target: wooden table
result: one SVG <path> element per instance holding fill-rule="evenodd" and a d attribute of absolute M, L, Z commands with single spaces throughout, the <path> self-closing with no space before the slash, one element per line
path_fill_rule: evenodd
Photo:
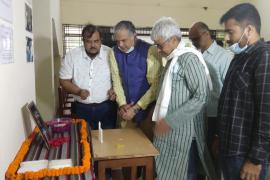
<path fill-rule="evenodd" d="M 94 130 L 91 132 L 92 138 L 93 155 L 94 161 L 98 161 L 98 180 L 105 180 L 105 169 L 110 168 L 131 167 L 131 179 L 135 180 L 137 175 L 137 166 L 145 166 L 146 172 L 146 180 L 153 180 L 153 164 L 154 156 L 160 155 L 151 142 L 147 138 L 140 129 L 112 129 L 110 130 L 103 130 L 103 144 L 99 140 L 99 130 Z"/>

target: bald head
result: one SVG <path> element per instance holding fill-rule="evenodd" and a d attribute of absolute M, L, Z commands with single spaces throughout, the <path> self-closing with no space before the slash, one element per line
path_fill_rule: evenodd
<path fill-rule="evenodd" d="M 190 31 L 194 31 L 205 32 L 209 32 L 209 28 L 208 27 L 205 23 L 201 22 L 196 22 L 198 23 L 194 23 L 190 29 Z"/>
<path fill-rule="evenodd" d="M 208 27 L 205 23 L 201 22 L 198 22 L 193 24 L 189 31 L 189 38 L 192 42 L 195 47 L 199 49 L 206 50 L 212 43 L 212 39 L 210 33 L 210 31 Z"/>

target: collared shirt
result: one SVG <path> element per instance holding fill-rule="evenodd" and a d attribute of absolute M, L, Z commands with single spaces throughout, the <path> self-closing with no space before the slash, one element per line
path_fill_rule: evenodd
<path fill-rule="evenodd" d="M 228 70 L 220 98 L 218 110 L 219 130 L 221 154 L 226 155 L 242 155 L 250 159 L 256 160 L 261 162 L 266 161 L 270 162 L 270 49 L 264 41 L 259 41 L 249 47 L 243 52 L 235 56 Z"/>
<path fill-rule="evenodd" d="M 139 100 L 137 103 L 142 109 L 146 109 L 150 103 L 157 99 L 156 98 L 157 88 L 162 67 L 162 62 L 161 58 L 158 54 L 157 50 L 155 46 L 151 46 L 148 51 L 147 60 L 147 71 L 146 75 L 148 83 L 149 83 L 150 87 L 146 92 Z M 127 104 L 126 98 L 124 92 L 118 67 L 113 51 L 111 51 L 109 57 L 110 55 L 110 62 L 112 77 L 113 84 L 113 88 L 116 94 L 116 100 L 119 106 L 121 106 Z"/>
<path fill-rule="evenodd" d="M 86 89 L 91 93 L 86 100 L 82 100 L 79 96 L 74 96 L 76 101 L 88 104 L 91 103 L 99 103 L 104 101 L 108 99 L 108 92 L 111 87 L 111 79 L 109 63 L 108 55 L 110 48 L 106 46 L 102 45 L 99 53 L 93 60 L 87 55 L 83 46 L 72 50 L 66 54 L 64 61 L 62 63 L 60 71 L 60 79 L 72 79 L 72 83 L 73 83 L 82 89 Z"/>
<path fill-rule="evenodd" d="M 233 57 L 233 55 L 230 51 L 226 50 L 217 44 L 215 40 L 213 42 L 209 48 L 203 52 L 203 57 L 206 63 L 209 70 L 213 86 L 213 90 L 211 92 L 209 100 L 207 104 L 207 116 L 210 117 L 216 117 L 217 115 L 218 100 L 220 95 L 225 77 L 230 64 Z"/>

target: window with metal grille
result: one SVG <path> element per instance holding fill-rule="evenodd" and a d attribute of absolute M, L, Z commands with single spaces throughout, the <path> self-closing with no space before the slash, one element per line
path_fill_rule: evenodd
<path fill-rule="evenodd" d="M 78 25 L 64 24 L 63 27 L 63 46 L 64 54 L 66 54 L 69 50 L 82 45 L 81 37 L 81 33 L 83 26 L 84 25 Z"/>

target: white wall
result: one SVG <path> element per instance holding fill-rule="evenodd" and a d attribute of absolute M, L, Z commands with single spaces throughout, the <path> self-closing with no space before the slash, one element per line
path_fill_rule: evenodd
<path fill-rule="evenodd" d="M 252 0 L 252 2 L 257 8 L 261 16 L 261 21 L 262 25 L 261 30 L 261 36 L 265 38 L 265 40 L 270 41 L 270 26 L 269 22 L 270 16 L 270 4 L 269 0 Z"/>
<path fill-rule="evenodd" d="M 62 55 L 62 31 L 60 21 L 60 0 L 49 0 L 45 1 L 31 0 L 13 0 L 13 9 L 14 57 L 14 63 L 4 65 L 0 65 L 0 117 L 1 121 L 0 132 L 0 179 L 4 179 L 4 174 L 8 166 L 15 156 L 26 136 L 32 130 L 33 124 L 29 117 L 29 113 L 26 112 L 24 105 L 32 100 L 37 100 L 37 105 L 45 119 L 50 119 L 55 115 L 56 103 L 55 77 L 55 64 L 60 62 L 60 58 Z M 28 35 L 30 34 L 25 32 L 25 1 L 32 3 L 33 13 L 33 26 L 34 48 L 34 55 L 35 53 L 34 63 L 26 63 L 25 40 L 26 33 Z M 55 29 L 53 31 L 52 18 L 54 19 L 55 25 L 54 24 Z"/>
<path fill-rule="evenodd" d="M 26 103 L 32 101 L 30 100 L 35 100 L 35 86 L 34 63 L 26 63 L 26 44 L 25 17 L 25 6 L 24 1 L 20 0 L 13 0 L 13 32 L 14 54 L 14 63 L 1 65 L 0 66 L 0 119 L 1 123 L 0 128 L 0 174 L 0 179 L 4 179 L 4 174 L 11 160 L 15 157 L 16 153 L 26 136 L 24 124 L 24 119 L 27 120 L 29 119 L 24 118 L 23 112 L 24 112 L 23 108 Z"/>
<path fill-rule="evenodd" d="M 97 1 L 85 0 L 61 0 L 61 13 L 62 23 L 73 24 L 84 24 L 90 22 L 99 25 L 105 25 L 114 26 L 119 20 L 128 19 L 134 22 L 135 26 L 139 27 L 152 26 L 154 22 L 162 16 L 170 16 L 176 19 L 181 27 L 189 28 L 193 22 L 200 21 L 206 22 L 210 28 L 218 29 L 222 28 L 219 24 L 219 19 L 225 11 L 234 5 L 240 2 L 247 2 L 249 1 L 233 0 L 220 1 L 210 0 L 192 0 L 188 1 L 170 0 L 157 1 L 153 0 L 144 1 L 146 0 L 128 1 L 128 2 L 117 0 L 112 1 L 110 0 Z M 209 8 L 206 10 L 202 9 L 205 6 Z"/>
<path fill-rule="evenodd" d="M 34 11 L 33 10 L 34 32 L 34 44 L 36 61 L 35 65 L 36 83 L 36 92 L 37 104 L 45 120 L 49 120 L 54 117 L 57 109 L 57 92 L 58 82 L 56 78 L 56 74 L 58 74 L 58 69 L 55 70 L 57 64 L 59 64 L 62 51 L 62 41 L 60 19 L 60 0 L 51 0 L 49 1 L 33 1 Z"/>
<path fill-rule="evenodd" d="M 219 18 L 231 7 L 236 4 L 244 2 L 251 2 L 257 7 L 261 15 L 262 23 L 262 35 L 266 40 L 270 40 L 270 27 L 269 23 L 270 15 L 269 7 L 270 4 L 268 0 L 224 0 L 220 1 L 208 0 L 193 0 L 187 1 L 171 0 L 161 1 L 157 2 L 153 0 L 139 0 L 131 2 L 127 2 L 119 0 L 110 1 L 112 0 L 95 1 L 87 0 L 61 0 L 61 19 L 63 24 L 81 24 L 92 23 L 99 25 L 114 26 L 119 20 L 128 19 L 133 21 L 136 26 L 141 27 L 152 26 L 157 19 L 162 16 L 171 16 L 177 20 L 181 27 L 189 28 L 193 22 L 200 21 L 204 21 L 213 29 L 223 29 L 223 27 L 219 25 Z M 206 10 L 202 9 L 205 5 L 209 8 Z"/>

